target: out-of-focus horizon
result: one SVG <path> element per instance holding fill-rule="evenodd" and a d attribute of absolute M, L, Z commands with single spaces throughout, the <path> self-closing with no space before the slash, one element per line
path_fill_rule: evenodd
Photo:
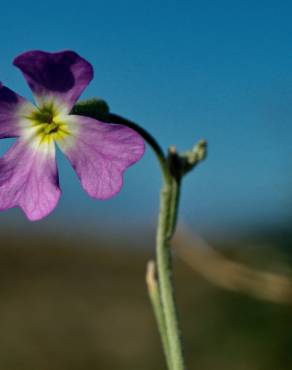
<path fill-rule="evenodd" d="M 22 3 L 6 2 L 2 4 L 0 28 L 1 51 L 0 66 L 0 80 L 6 85 L 28 98 L 32 96 L 21 75 L 11 64 L 15 56 L 28 49 L 39 49 L 50 51 L 73 49 L 92 63 L 96 76 L 81 98 L 97 96 L 105 99 L 113 111 L 138 122 L 153 134 L 164 148 L 173 143 L 181 150 L 188 149 L 202 137 L 208 140 L 209 152 L 207 161 L 201 164 L 184 182 L 181 208 L 182 217 L 198 231 L 227 231 L 289 224 L 292 215 L 290 161 L 292 150 L 290 138 L 292 111 L 291 17 L 292 5 L 288 2 L 265 1 L 215 2 L 181 1 L 144 2 L 130 1 L 85 1 L 78 3 L 52 0 L 48 2 L 36 2 Z M 17 209 L 0 214 L 1 225 L 19 225 L 20 229 L 36 231 L 40 228 L 79 229 L 83 227 L 100 230 L 115 226 L 128 231 L 144 225 L 153 225 L 157 209 L 157 200 L 160 181 L 158 167 L 148 147 L 144 159 L 126 173 L 123 190 L 118 196 L 106 202 L 94 201 L 84 193 L 72 169 L 61 155 L 59 159 L 60 178 L 63 194 L 61 201 L 52 215 L 41 223 L 30 224 Z M 4 152 L 10 143 L 0 141 L 0 154 Z"/>

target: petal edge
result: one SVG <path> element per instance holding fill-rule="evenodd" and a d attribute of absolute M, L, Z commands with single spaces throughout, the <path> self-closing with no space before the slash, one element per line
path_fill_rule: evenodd
<path fill-rule="evenodd" d="M 32 104 L 24 98 L 14 92 L 2 84 L 0 82 L 0 138 L 7 138 L 16 137 L 20 135 L 20 126 L 21 114 L 24 109 L 22 108 L 33 108 Z"/>
<path fill-rule="evenodd" d="M 57 205 L 61 192 L 59 186 L 57 168 L 54 153 L 48 150 L 47 155 L 43 153 L 28 147 L 28 143 L 18 140 L 0 160 L 0 210 L 5 210 L 16 207 L 20 207 L 26 215 L 29 220 L 34 221 L 42 219 L 50 213 Z"/>
<path fill-rule="evenodd" d="M 92 197 L 102 200 L 109 199 L 118 193 L 121 189 L 123 182 L 123 175 L 126 169 L 141 159 L 144 153 L 145 147 L 143 139 L 133 130 L 125 126 L 113 124 L 105 123 L 86 117 L 76 116 L 72 116 L 72 119 L 77 122 L 78 128 L 74 142 L 70 145 L 70 136 L 58 144 L 70 162 L 77 174 L 85 191 Z"/>
<path fill-rule="evenodd" d="M 20 69 L 29 85 L 38 103 L 48 99 L 52 100 L 55 99 L 67 105 L 68 113 L 81 94 L 93 77 L 93 69 L 90 63 L 76 53 L 68 50 L 54 53 L 46 52 L 38 50 L 32 50 L 19 55 L 12 63 Z"/>

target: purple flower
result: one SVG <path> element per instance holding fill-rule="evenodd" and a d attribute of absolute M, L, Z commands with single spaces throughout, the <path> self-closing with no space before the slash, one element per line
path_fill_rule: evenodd
<path fill-rule="evenodd" d="M 21 70 L 33 93 L 36 102 L 36 106 L 6 87 L 0 83 L 0 138 L 6 138 L 17 137 L 17 141 L 0 159 L 0 210 L 4 210 L 14 207 L 20 207 L 30 220 L 38 220 L 49 214 L 56 206 L 61 193 L 59 186 L 58 175 L 55 154 L 55 142 L 70 161 L 78 176 L 85 191 L 92 197 L 100 199 L 109 199 L 121 190 L 124 170 L 136 162 L 142 157 L 144 150 L 144 143 L 141 137 L 133 130 L 125 126 L 105 123 L 87 117 L 70 114 L 72 108 L 80 95 L 93 77 L 93 70 L 91 64 L 72 51 L 66 51 L 55 53 L 50 53 L 39 51 L 29 51 L 18 56 L 14 61 L 14 65 Z"/>

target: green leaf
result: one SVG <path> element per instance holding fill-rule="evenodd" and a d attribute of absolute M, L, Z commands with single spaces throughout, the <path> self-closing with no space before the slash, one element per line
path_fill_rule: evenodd
<path fill-rule="evenodd" d="M 73 108 L 71 112 L 71 114 L 85 116 L 100 120 L 105 122 L 109 122 L 109 107 L 107 103 L 103 100 L 102 99 L 92 98 L 94 99 L 90 99 L 77 102 Z"/>

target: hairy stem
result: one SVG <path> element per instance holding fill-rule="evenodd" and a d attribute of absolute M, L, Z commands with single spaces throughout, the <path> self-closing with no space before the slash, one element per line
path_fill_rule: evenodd
<path fill-rule="evenodd" d="M 177 222 L 178 209 L 179 205 L 180 194 L 181 186 L 181 181 L 178 179 L 172 178 L 171 181 L 172 185 L 171 186 L 171 200 L 170 211 L 169 224 L 168 235 L 171 239 L 174 234 Z"/>
<path fill-rule="evenodd" d="M 157 264 L 159 284 L 161 299 L 166 325 L 167 334 L 170 352 L 169 353 L 173 370 L 184 370 L 185 368 L 181 339 L 176 306 L 174 288 L 172 276 L 172 259 L 170 243 L 171 236 L 170 233 L 170 227 L 172 228 L 174 224 L 175 212 L 172 211 L 178 207 L 173 204 L 173 199 L 178 200 L 177 194 L 178 188 L 173 187 L 172 180 L 164 182 L 160 197 L 160 210 L 158 224 L 157 237 L 156 244 Z"/>
<path fill-rule="evenodd" d="M 158 283 L 156 275 L 156 266 L 154 261 L 149 261 L 147 265 L 146 280 L 149 296 L 151 302 L 158 328 L 161 339 L 166 360 L 168 369 L 172 369 L 171 361 L 170 357 L 169 348 L 169 344 L 167 335 L 166 324 L 160 295 Z"/>
<path fill-rule="evenodd" d="M 172 172 L 169 162 L 160 146 L 152 135 L 135 123 L 118 115 L 110 113 L 106 102 L 96 100 L 81 102 L 74 107 L 72 113 L 83 115 L 130 127 L 142 136 L 154 151 L 161 169 L 163 180 L 163 185 L 160 196 L 160 209 L 158 223 L 156 243 L 156 256 L 157 262 L 158 284 L 152 273 L 148 271 L 147 280 L 148 290 L 156 318 L 166 358 L 167 365 L 169 370 L 185 370 L 185 366 L 184 361 L 175 298 L 174 288 L 172 276 L 172 259 L 170 242 L 174 232 L 176 223 L 180 189 L 180 176 L 175 175 L 179 173 L 179 165 L 174 161 L 172 164 L 177 171 Z M 171 154 L 175 160 L 176 153 Z"/>
<path fill-rule="evenodd" d="M 158 223 L 156 243 L 156 252 L 159 288 L 159 293 L 164 317 L 162 323 L 163 330 L 166 330 L 166 338 L 162 337 L 162 341 L 166 349 L 167 363 L 170 370 L 185 370 L 185 367 L 177 312 L 172 274 L 172 259 L 170 241 L 175 229 L 177 214 L 180 189 L 180 180 L 176 178 L 171 173 L 168 166 L 167 160 L 161 148 L 154 138 L 144 129 L 137 124 L 115 114 L 109 114 L 109 118 L 110 122 L 121 124 L 125 125 L 133 129 L 141 135 L 154 151 L 159 162 L 162 173 L 163 181 L 163 185 L 160 196 L 160 209 Z"/>

